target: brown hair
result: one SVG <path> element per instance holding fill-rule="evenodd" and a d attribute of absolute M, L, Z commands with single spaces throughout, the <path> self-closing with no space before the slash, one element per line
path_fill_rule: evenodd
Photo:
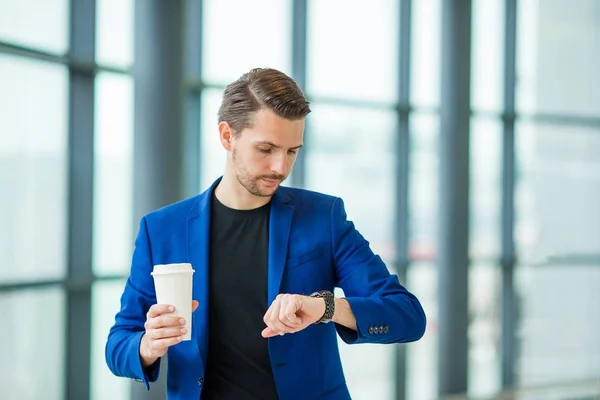
<path fill-rule="evenodd" d="M 226 87 L 218 113 L 218 122 L 227 122 L 236 134 L 251 126 L 253 113 L 263 108 L 267 108 L 283 119 L 296 120 L 303 118 L 311 112 L 308 101 L 293 79 L 278 70 L 267 68 L 256 68 L 244 74 Z"/>

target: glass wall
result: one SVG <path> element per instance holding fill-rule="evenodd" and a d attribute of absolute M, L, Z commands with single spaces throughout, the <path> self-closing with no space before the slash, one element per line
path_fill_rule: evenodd
<path fill-rule="evenodd" d="M 89 376 L 90 397 L 100 399 L 125 399 L 129 397 L 129 381 L 113 377 L 104 362 L 104 347 L 107 334 L 119 305 L 119 298 L 129 266 L 132 248 L 133 81 L 127 70 L 133 62 L 133 1 L 100 0 L 81 6 L 66 0 L 37 1 L 29 0 L 16 2 L 0 0 L 0 258 L 0 303 L 6 328 L 1 331 L 0 346 L 7 362 L 0 363 L 0 385 L 3 399 L 63 399 L 69 397 L 70 378 L 79 379 L 84 389 Z M 72 143 L 84 143 L 93 137 L 93 188 L 86 193 L 72 192 L 87 171 L 77 168 L 82 164 L 73 160 L 86 155 L 76 154 Z M 73 314 L 74 310 L 84 310 L 90 303 L 92 317 L 91 348 L 73 346 L 70 319 L 84 319 L 85 315 Z M 92 258 L 87 265 L 74 264 L 73 254 L 86 250 L 70 248 L 73 221 L 93 219 L 88 232 L 78 232 L 91 242 L 78 242 L 91 249 Z M 70 24 L 71 17 L 84 18 L 95 15 L 95 39 Z M 90 114 L 73 114 L 73 93 L 94 105 Z M 77 215 L 71 201 L 84 200 L 93 195 L 91 215 Z M 68 358 L 75 353 L 84 362 L 74 367 L 69 365 Z M 95 45 L 96 65 L 85 55 Z M 84 46 L 76 48 L 69 47 L 76 35 Z M 79 346 L 85 345 L 86 340 L 78 341 Z M 73 132 L 75 122 L 80 129 Z"/>
<path fill-rule="evenodd" d="M 600 376 L 600 314 L 595 307 L 600 301 L 600 184 L 600 3 L 595 0 L 517 0 L 476 0 L 472 2 L 470 159 L 469 316 L 468 325 L 468 394 L 491 397 L 503 389 L 503 372 L 510 371 L 516 385 L 536 385 L 592 379 Z M 0 0 L 0 259 L 0 307 L 6 310 L 10 328 L 0 333 L 1 350 L 11 362 L 0 363 L 0 387 L 8 399 L 67 398 L 72 370 L 88 377 L 90 398 L 131 399 L 129 380 L 112 376 L 104 361 L 104 346 L 128 272 L 137 222 L 133 218 L 134 114 L 134 1 L 97 0 L 91 14 L 96 24 L 87 44 L 94 54 L 89 60 L 72 50 L 73 37 L 85 37 L 72 22 L 82 2 L 63 0 Z M 275 67 L 301 80 L 314 110 L 307 121 L 301 174 L 291 184 L 344 198 L 348 215 L 389 267 L 422 302 L 429 320 L 425 337 L 414 344 L 393 346 L 339 344 L 348 385 L 354 399 L 438 398 L 438 282 L 439 183 L 442 1 L 438 0 L 403 1 L 289 0 L 203 0 L 201 26 L 190 42 L 202 50 L 195 83 L 181 82 L 199 100 L 199 123 L 191 127 L 199 144 L 193 177 L 201 191 L 221 175 L 226 157 L 218 139 L 217 112 L 224 86 L 252 67 Z M 90 193 L 73 193 L 85 170 L 75 169 L 76 145 L 82 138 L 93 146 Z M 78 348 L 70 339 L 70 323 L 81 318 L 78 309 L 92 318 L 89 348 Z M 73 94 L 82 88 L 77 77 L 88 83 L 90 114 L 74 114 Z M 72 249 L 74 221 L 90 219 L 89 240 L 81 249 Z M 409 149 L 406 161 L 396 150 L 407 120 Z M 406 192 L 397 191 L 401 162 L 408 161 L 408 186 Z M 515 323 L 513 352 L 507 353 L 503 327 Z M 78 214 L 70 201 L 91 198 L 89 215 Z M 73 352 L 86 352 L 85 365 L 75 367 L 67 361 Z M 75 263 L 74 253 L 90 248 L 89 262 Z M 400 204 L 408 205 L 407 221 L 399 221 Z M 509 296 L 514 306 L 508 314 L 502 308 Z M 41 326 L 48 335 L 42 344 L 37 338 Z M 406 224 L 407 237 L 402 237 L 398 224 Z M 410 49 L 401 47 L 408 31 Z M 398 243 L 406 245 L 408 255 L 401 254 Z M 512 49 L 516 55 L 515 65 L 510 64 Z M 305 21 L 295 12 L 306 11 Z"/>

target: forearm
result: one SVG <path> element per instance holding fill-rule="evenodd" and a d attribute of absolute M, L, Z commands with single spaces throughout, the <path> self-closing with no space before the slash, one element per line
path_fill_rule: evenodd
<path fill-rule="evenodd" d="M 335 309 L 333 317 L 333 322 L 353 330 L 357 332 L 356 319 L 349 304 L 346 299 L 342 298 L 335 298 Z"/>

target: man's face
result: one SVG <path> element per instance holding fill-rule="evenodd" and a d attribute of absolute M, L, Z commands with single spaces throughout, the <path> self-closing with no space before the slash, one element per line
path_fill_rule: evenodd
<path fill-rule="evenodd" d="M 288 176 L 296 159 L 298 150 L 303 145 L 304 119 L 292 121 L 281 118 L 268 109 L 262 109 L 255 113 L 253 126 L 242 130 L 232 141 L 232 162 L 237 179 L 246 190 L 255 196 L 268 197 L 272 196 L 279 186 Z"/>

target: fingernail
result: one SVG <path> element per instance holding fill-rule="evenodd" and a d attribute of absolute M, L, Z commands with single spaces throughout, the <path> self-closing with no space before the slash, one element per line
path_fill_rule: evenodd
<path fill-rule="evenodd" d="M 173 306 L 169 306 L 168 309 L 171 313 L 172 312 L 176 310 L 175 309 Z"/>
<path fill-rule="evenodd" d="M 179 320 L 180 324 L 183 325 L 185 324 L 185 320 L 183 318 Z"/>
<path fill-rule="evenodd" d="M 181 328 L 181 330 L 180 331 L 185 334 L 187 330 L 186 328 Z"/>
<path fill-rule="evenodd" d="M 282 332 L 280 332 L 279 335 L 282 336 L 285 334 Z"/>
<path fill-rule="evenodd" d="M 177 338 L 179 342 L 182 341 L 183 337 L 181 336 L 180 336 Z"/>

